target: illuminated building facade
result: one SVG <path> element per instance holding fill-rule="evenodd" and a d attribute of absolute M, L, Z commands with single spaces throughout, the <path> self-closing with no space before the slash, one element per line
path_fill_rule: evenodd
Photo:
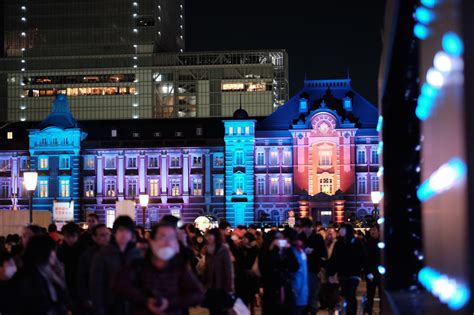
<path fill-rule="evenodd" d="M 23 171 L 29 167 L 40 172 L 40 181 L 34 200 L 36 210 L 50 210 L 52 200 L 74 200 L 77 205 L 76 216 L 78 220 L 88 212 L 96 212 L 105 221 L 108 216 L 113 216 L 116 200 L 136 200 L 139 193 L 151 195 L 146 218 L 152 222 L 167 213 L 181 217 L 184 222 L 191 222 L 200 215 L 209 215 L 220 219 L 225 218 L 232 224 L 248 224 L 256 222 L 282 224 L 286 222 L 289 211 L 294 210 L 301 216 L 310 216 L 325 223 L 341 220 L 352 215 L 363 216 L 371 213 L 370 191 L 378 190 L 377 109 L 350 88 L 350 79 L 340 80 L 306 81 L 303 89 L 271 115 L 261 118 L 250 118 L 247 112 L 240 107 L 230 118 L 212 118 L 109 121 L 75 121 L 63 95 L 57 96 L 51 114 L 40 125 L 29 122 L 14 123 L 2 130 L 2 149 L 0 153 L 1 209 L 12 209 L 12 192 L 20 197 L 17 204 L 23 209 L 27 204 L 21 183 Z M 137 222 L 142 222 L 141 211 L 136 211 Z M 23 141 L 28 135 L 30 139 L 29 145 Z"/>

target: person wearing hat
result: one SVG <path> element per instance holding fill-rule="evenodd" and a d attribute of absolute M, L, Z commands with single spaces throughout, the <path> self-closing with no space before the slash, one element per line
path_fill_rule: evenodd
<path fill-rule="evenodd" d="M 111 243 L 99 250 L 92 261 L 90 276 L 90 291 L 92 303 L 92 307 L 95 315 L 119 315 L 126 314 L 128 306 L 126 301 L 116 296 L 113 289 L 116 278 L 122 268 L 133 260 L 141 258 L 140 251 L 136 249 L 133 242 L 135 230 L 135 225 L 132 219 L 127 216 L 120 216 L 114 221 L 113 228 L 113 239 Z"/>

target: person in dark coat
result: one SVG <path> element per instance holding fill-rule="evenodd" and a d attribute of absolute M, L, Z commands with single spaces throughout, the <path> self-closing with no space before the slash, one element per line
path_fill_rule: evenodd
<path fill-rule="evenodd" d="M 116 279 L 115 288 L 117 294 L 130 301 L 132 306 L 131 315 L 151 315 L 155 314 L 172 315 L 182 315 L 191 306 L 197 305 L 204 299 L 204 289 L 187 264 L 182 259 L 177 259 L 179 248 L 177 231 L 173 225 L 169 223 L 163 222 L 158 224 L 153 228 L 150 249 L 147 253 L 145 259 L 136 260 L 130 265 L 125 267 Z"/>
<path fill-rule="evenodd" d="M 113 228 L 114 239 L 111 244 L 104 247 L 94 256 L 91 267 L 89 284 L 93 310 L 95 315 L 122 315 L 127 314 L 128 308 L 128 303 L 123 298 L 119 298 L 113 290 L 113 286 L 115 279 L 119 273 L 127 264 L 136 259 L 141 257 L 140 251 L 136 249 L 133 242 L 134 228 L 134 222 L 129 216 L 120 216 L 114 221 Z"/>
<path fill-rule="evenodd" d="M 329 278 L 338 275 L 341 286 L 341 293 L 344 297 L 346 301 L 346 315 L 355 315 L 357 311 L 357 304 L 356 293 L 365 265 L 365 250 L 362 244 L 355 234 L 354 228 L 350 224 L 346 224 L 340 228 L 339 233 L 340 236 L 334 247 L 332 256 L 329 261 L 327 270 Z"/>
<path fill-rule="evenodd" d="M 96 253 L 98 253 L 100 249 L 108 245 L 110 241 L 110 230 L 103 224 L 98 224 L 93 227 L 91 231 L 93 242 L 94 240 L 94 245 L 81 254 L 79 259 L 76 283 L 76 289 L 78 305 L 78 314 L 93 314 L 90 292 L 90 272 L 93 259 Z"/>
<path fill-rule="evenodd" d="M 13 314 L 15 307 L 13 301 L 15 294 L 11 279 L 13 277 L 17 270 L 12 254 L 7 252 L 4 250 L 0 252 L 0 314 L 5 315 L 9 315 Z"/>
<path fill-rule="evenodd" d="M 241 245 L 238 249 L 235 258 L 235 284 L 237 296 L 241 298 L 244 303 L 252 308 L 255 297 L 258 291 L 258 276 L 253 268 L 257 260 L 259 253 L 259 249 L 257 245 L 255 236 L 248 232 L 243 235 Z"/>
<path fill-rule="evenodd" d="M 15 294 L 15 315 L 65 315 L 70 313 L 71 309 L 70 299 L 67 290 L 63 269 L 61 263 L 57 260 L 55 243 L 48 235 L 38 235 L 30 238 L 27 245 L 23 258 L 24 265 L 22 267 L 13 278 L 13 291 Z"/>
<path fill-rule="evenodd" d="M 88 213 L 86 220 L 87 224 L 87 230 L 83 231 L 79 238 L 79 248 L 80 246 L 81 253 L 93 246 L 94 246 L 94 242 L 92 238 L 92 230 L 95 226 L 99 224 L 99 218 L 97 214 L 95 213 Z"/>
<path fill-rule="evenodd" d="M 318 276 L 323 262 L 327 259 L 327 250 L 322 236 L 316 230 L 320 224 L 315 224 L 314 229 L 312 221 L 308 218 L 304 218 L 300 220 L 300 225 L 303 231 L 298 235 L 299 240 L 303 242 L 303 247 L 307 257 L 308 283 L 309 292 L 308 303 L 308 308 L 309 314 L 314 315 L 318 312 L 318 293 L 320 285 L 320 280 Z"/>
<path fill-rule="evenodd" d="M 266 237 L 259 259 L 259 265 L 262 277 L 261 282 L 263 290 L 262 305 L 262 315 L 285 314 L 291 314 L 293 307 L 295 303 L 292 290 L 291 274 L 297 271 L 299 267 L 296 257 L 292 253 L 289 242 L 280 231 L 271 231 Z"/>
<path fill-rule="evenodd" d="M 381 253 L 378 244 L 380 241 L 380 235 L 379 228 L 376 224 L 370 228 L 369 237 L 366 243 L 367 256 L 366 269 L 365 271 L 366 275 L 366 279 L 367 299 L 364 312 L 370 315 L 372 314 L 373 304 L 374 299 L 376 290 L 378 288 L 380 294 L 381 277 L 378 271 L 378 267 L 381 263 Z"/>
<path fill-rule="evenodd" d="M 80 229 L 79 226 L 72 222 L 70 222 L 62 227 L 63 240 L 62 244 L 58 247 L 57 254 L 58 259 L 64 266 L 67 288 L 69 293 L 74 303 L 76 298 L 76 278 L 80 253 L 80 250 L 78 242 Z"/>

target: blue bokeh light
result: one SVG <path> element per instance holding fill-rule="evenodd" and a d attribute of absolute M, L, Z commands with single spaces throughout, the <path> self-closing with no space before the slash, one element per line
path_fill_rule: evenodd
<path fill-rule="evenodd" d="M 421 94 L 418 99 L 417 104 L 416 110 L 416 114 L 419 119 L 423 121 L 425 120 L 431 115 L 432 109 L 434 105 L 434 99 L 429 97 L 424 94 Z"/>
<path fill-rule="evenodd" d="M 464 49 L 464 45 L 462 40 L 459 35 L 453 32 L 448 32 L 443 35 L 442 42 L 442 46 L 446 53 L 456 57 L 460 57 L 463 53 Z"/>
<path fill-rule="evenodd" d="M 421 0 L 421 4 L 429 8 L 433 8 L 437 5 L 439 1 L 437 0 Z"/>
<path fill-rule="evenodd" d="M 426 39 L 429 35 L 430 33 L 429 29 L 425 25 L 418 23 L 414 26 L 414 33 L 416 37 L 422 40 Z"/>
<path fill-rule="evenodd" d="M 417 8 L 415 12 L 415 16 L 417 20 L 418 21 L 426 25 L 427 24 L 429 24 L 435 20 L 435 14 L 430 10 L 425 7 L 421 6 Z"/>

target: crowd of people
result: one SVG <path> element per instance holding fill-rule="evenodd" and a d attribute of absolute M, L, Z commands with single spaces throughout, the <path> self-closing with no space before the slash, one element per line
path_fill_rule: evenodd
<path fill-rule="evenodd" d="M 35 225 L 26 226 L 21 236 L 15 234 L 0 238 L 0 314 L 80 315 L 84 314 L 103 315 L 174 315 L 189 314 L 190 307 L 197 306 L 208 308 L 211 315 L 227 314 L 236 301 L 246 305 L 253 315 L 258 306 L 263 315 L 272 314 L 310 315 L 324 309 L 333 314 L 344 309 L 346 315 L 357 314 L 356 292 L 362 278 L 367 280 L 367 297 L 364 308 L 365 314 L 372 314 L 375 291 L 380 285 L 380 276 L 377 271 L 380 260 L 378 226 L 372 226 L 367 234 L 357 231 L 349 224 L 332 225 L 326 228 L 306 218 L 299 219 L 295 227 L 259 229 L 254 226 L 238 226 L 233 228 L 226 222 L 221 222 L 218 228 L 201 231 L 190 224 L 178 227 L 179 219 L 169 215 L 165 216 L 149 231 L 135 225 L 131 217 L 121 216 L 116 219 L 111 230 L 100 223 L 95 213 L 87 216 L 87 231 L 72 222 L 64 225 L 59 233 L 53 223 L 47 230 Z"/>

